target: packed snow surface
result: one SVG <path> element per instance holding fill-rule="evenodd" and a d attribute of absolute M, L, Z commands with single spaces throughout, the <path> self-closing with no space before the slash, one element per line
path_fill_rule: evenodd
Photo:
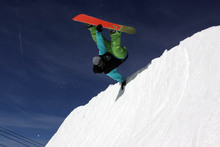
<path fill-rule="evenodd" d="M 120 84 L 111 85 L 105 90 L 92 99 L 87 105 L 76 108 L 65 120 L 56 133 L 48 143 L 46 147 L 220 147 L 220 26 L 216 26 L 197 33 L 183 41 L 177 46 L 168 51 L 165 51 L 162 56 L 153 60 L 149 66 L 139 71 L 127 79 L 129 82 L 126 87 L 124 93 L 120 90 Z"/>

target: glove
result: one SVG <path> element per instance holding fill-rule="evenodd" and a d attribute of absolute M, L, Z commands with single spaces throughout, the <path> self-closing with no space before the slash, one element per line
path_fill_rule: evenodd
<path fill-rule="evenodd" d="M 127 83 L 125 79 L 121 84 L 121 90 L 125 90 L 124 89 Z"/>
<path fill-rule="evenodd" d="M 103 30 L 103 28 L 101 24 L 99 24 L 96 28 L 96 29 L 98 32 L 102 32 Z"/>

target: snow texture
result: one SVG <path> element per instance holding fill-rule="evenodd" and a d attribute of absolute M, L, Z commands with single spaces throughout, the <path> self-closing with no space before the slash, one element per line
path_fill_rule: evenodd
<path fill-rule="evenodd" d="M 120 90 L 120 84 L 111 85 L 105 90 L 92 99 L 87 105 L 76 108 L 65 120 L 56 133 L 48 143 L 46 147 L 220 147 L 220 26 L 216 26 L 197 33 L 183 41 L 177 46 L 168 51 L 166 50 L 161 57 L 154 59 L 149 66 L 144 68 L 128 78 L 129 82 L 126 87 L 124 93 Z"/>

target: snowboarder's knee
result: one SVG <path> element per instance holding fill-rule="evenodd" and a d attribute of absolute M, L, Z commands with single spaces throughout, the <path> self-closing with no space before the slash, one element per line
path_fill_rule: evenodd
<path fill-rule="evenodd" d="M 120 59 L 124 59 L 127 55 L 127 49 L 124 47 L 116 47 L 112 49 L 114 56 Z"/>

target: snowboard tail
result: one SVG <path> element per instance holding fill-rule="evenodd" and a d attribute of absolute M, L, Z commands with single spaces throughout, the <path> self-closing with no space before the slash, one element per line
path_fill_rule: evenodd
<path fill-rule="evenodd" d="M 128 26 L 122 25 L 117 24 L 106 21 L 90 16 L 84 14 L 80 14 L 78 15 L 72 19 L 72 20 L 80 22 L 89 24 L 97 26 L 97 25 L 101 24 L 104 28 L 116 30 L 130 34 L 132 34 L 136 33 L 136 29 L 132 27 Z"/>

